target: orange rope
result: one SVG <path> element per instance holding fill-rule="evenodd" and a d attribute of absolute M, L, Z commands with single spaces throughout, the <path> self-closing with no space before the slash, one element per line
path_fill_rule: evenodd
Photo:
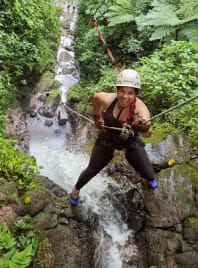
<path fill-rule="evenodd" d="M 99 36 L 101 40 L 104 44 L 108 54 L 115 65 L 119 73 L 121 72 L 121 70 L 115 60 L 110 50 L 106 44 L 106 43 L 101 33 L 98 28 L 98 26 L 96 22 L 94 22 L 94 26 L 95 26 L 99 34 Z"/>

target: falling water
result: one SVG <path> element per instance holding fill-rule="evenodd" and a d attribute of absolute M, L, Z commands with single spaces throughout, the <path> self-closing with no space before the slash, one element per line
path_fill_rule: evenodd
<path fill-rule="evenodd" d="M 80 173 L 87 165 L 89 160 L 89 156 L 80 152 L 72 151 L 67 149 L 68 138 L 71 132 L 71 126 L 69 120 L 65 126 L 59 126 L 56 118 L 54 118 L 53 126 L 49 127 L 44 124 L 44 119 L 41 115 L 36 118 L 27 118 L 28 130 L 30 134 L 30 154 L 35 156 L 38 164 L 44 167 L 40 174 L 47 176 L 67 191 L 70 192 Z M 120 214 L 116 211 L 108 197 L 109 190 L 108 185 L 112 180 L 101 173 L 93 179 L 81 190 L 80 199 L 87 214 L 92 213 L 97 214 L 99 218 L 98 232 L 100 239 L 95 254 L 95 268 L 122 268 L 123 264 L 118 250 L 123 247 L 132 235 L 132 232 L 128 230 L 127 226 L 122 220 Z M 65 109 L 64 104 L 67 100 L 67 92 L 71 86 L 78 82 L 79 78 L 78 68 L 74 68 L 74 49 L 72 45 L 73 39 L 73 35 L 61 36 L 61 42 L 57 54 L 56 77 L 54 78 L 60 82 L 60 88 L 62 92 L 61 103 L 57 109 L 65 113 Z M 76 9 L 73 8 L 74 4 L 70 6 L 70 11 L 66 2 L 64 9 L 64 15 L 59 19 L 64 20 L 64 16 L 72 14 L 73 19 L 70 25 L 70 30 L 74 30 L 76 15 Z M 67 70 L 70 72 L 68 75 Z"/>

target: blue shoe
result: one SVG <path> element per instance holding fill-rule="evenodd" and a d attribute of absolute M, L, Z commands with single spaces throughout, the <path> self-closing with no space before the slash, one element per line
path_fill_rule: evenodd
<path fill-rule="evenodd" d="M 79 196 L 79 192 L 78 194 L 74 194 L 73 190 L 72 188 L 72 193 L 70 195 L 70 203 L 75 206 L 78 204 Z"/>
<path fill-rule="evenodd" d="M 155 179 L 151 181 L 148 181 L 149 186 L 154 189 L 155 188 L 159 187 L 158 186 L 158 183 L 156 179 Z"/>

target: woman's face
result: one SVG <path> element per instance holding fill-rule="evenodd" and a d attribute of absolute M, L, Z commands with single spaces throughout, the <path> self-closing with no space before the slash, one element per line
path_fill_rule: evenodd
<path fill-rule="evenodd" d="M 119 105 L 124 108 L 130 106 L 136 96 L 136 93 L 135 88 L 131 87 L 123 86 L 119 86 L 121 87 L 118 87 L 117 93 L 117 97 Z"/>

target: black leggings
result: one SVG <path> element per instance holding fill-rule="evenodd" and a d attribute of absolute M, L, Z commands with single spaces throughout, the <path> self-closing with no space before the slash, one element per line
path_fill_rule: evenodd
<path fill-rule="evenodd" d="M 95 145 L 93 148 L 91 156 L 90 161 L 87 168 L 83 171 L 79 177 L 76 185 L 76 189 L 80 190 L 85 184 L 89 182 L 89 180 L 102 170 L 111 160 L 113 157 L 114 148 L 111 146 Z M 126 158 L 131 165 L 135 170 L 139 172 L 142 177 L 149 181 L 154 179 L 155 177 L 154 171 L 152 166 L 150 163 L 144 148 L 143 146 L 137 146 L 136 149 L 128 149 L 126 153 Z"/>

